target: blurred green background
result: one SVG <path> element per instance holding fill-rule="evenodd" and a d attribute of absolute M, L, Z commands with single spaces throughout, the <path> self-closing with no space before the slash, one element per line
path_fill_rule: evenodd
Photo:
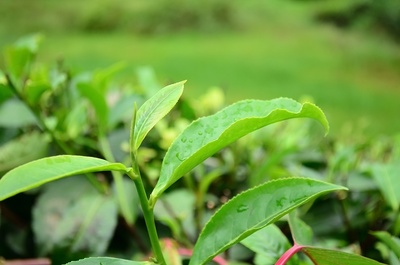
<path fill-rule="evenodd" d="M 16 0 L 0 0 L 0 45 L 2 49 L 24 35 L 34 33 L 42 33 L 44 37 L 38 60 L 49 64 L 60 60 L 76 71 L 91 70 L 108 66 L 122 61 L 127 66 L 118 77 L 121 82 L 136 83 L 136 70 L 143 65 L 152 67 L 163 84 L 187 79 L 185 97 L 196 98 L 214 85 L 223 89 L 229 102 L 247 98 L 268 99 L 283 96 L 297 99 L 310 98 L 325 111 L 331 123 L 333 133 L 337 133 L 346 128 L 352 130 L 364 130 L 368 134 L 394 134 L 400 132 L 400 7 L 399 0 L 370 1 L 366 0 L 302 0 L 239 1 L 231 0 L 212 1 L 178 0 L 131 1 L 125 0 L 71 1 L 39 0 L 32 1 Z M 4 65 L 1 58 L 0 69 Z"/>

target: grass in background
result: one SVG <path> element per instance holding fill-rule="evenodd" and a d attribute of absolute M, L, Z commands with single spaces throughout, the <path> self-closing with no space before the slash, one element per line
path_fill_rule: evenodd
<path fill-rule="evenodd" d="M 314 101 L 326 111 L 334 132 L 338 132 L 344 125 L 350 123 L 357 127 L 362 120 L 369 122 L 368 133 L 391 134 L 400 132 L 399 116 L 400 112 L 400 48 L 383 38 L 379 39 L 353 32 L 340 31 L 332 27 L 316 24 L 306 18 L 310 16 L 311 9 L 305 5 L 289 2 L 283 4 L 273 1 L 268 5 L 262 5 L 256 18 L 245 17 L 244 20 L 259 19 L 253 28 L 241 31 L 221 30 L 209 33 L 184 30 L 179 33 L 139 36 L 128 31 L 115 31 L 111 33 L 88 33 L 76 31 L 66 31 L 44 30 L 46 37 L 41 50 L 41 59 L 47 62 L 63 57 L 67 65 L 80 70 L 107 66 L 120 61 L 126 62 L 128 67 L 120 78 L 135 83 L 135 68 L 145 65 L 152 66 L 163 83 L 188 79 L 186 97 L 197 97 L 210 87 L 217 86 L 223 88 L 229 102 L 245 98 L 256 98 L 265 99 L 283 96 L 299 99 L 304 96 L 312 97 Z M 2 31 L 0 44 L 4 45 L 15 37 Z M 48 4 L 47 8 L 61 8 L 52 1 L 42 1 Z M 252 0 L 245 7 L 251 9 Z M 92 10 L 90 4 L 83 10 Z"/>

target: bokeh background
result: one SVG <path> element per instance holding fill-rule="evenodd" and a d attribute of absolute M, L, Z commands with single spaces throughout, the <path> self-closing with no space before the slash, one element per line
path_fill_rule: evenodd
<path fill-rule="evenodd" d="M 223 90 L 228 102 L 249 98 L 268 99 L 283 96 L 301 100 L 305 97 L 311 99 L 325 111 L 330 121 L 333 134 L 345 130 L 361 130 L 368 134 L 397 134 L 400 130 L 400 5 L 399 0 L 307 0 L 285 0 L 255 1 L 224 0 L 216 1 L 175 0 L 131 1 L 125 0 L 71 1 L 42 0 L 29 1 L 19 0 L 0 0 L 0 45 L 2 49 L 24 35 L 41 32 L 43 39 L 38 60 L 47 63 L 55 63 L 61 60 L 69 67 L 77 71 L 92 70 L 123 62 L 124 69 L 118 77 L 121 82 L 137 83 L 137 71 L 151 67 L 163 84 L 187 79 L 185 97 L 195 98 L 216 85 Z"/>

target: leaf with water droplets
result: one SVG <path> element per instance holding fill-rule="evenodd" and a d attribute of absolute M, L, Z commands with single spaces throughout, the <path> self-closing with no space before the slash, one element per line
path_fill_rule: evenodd
<path fill-rule="evenodd" d="M 182 81 L 165 87 L 159 91 L 142 105 L 137 112 L 136 117 L 136 121 L 131 131 L 131 138 L 132 150 L 135 151 L 138 149 L 145 137 L 158 121 L 160 121 L 175 105 L 179 99 L 183 92 L 183 88 L 186 81 Z"/>
<path fill-rule="evenodd" d="M 287 178 L 268 182 L 240 194 L 235 197 L 222 206 L 211 218 L 204 228 L 195 246 L 190 265 L 198 265 L 205 264 L 215 256 L 234 244 L 241 241 L 248 236 L 274 222 L 278 220 L 292 210 L 323 194 L 338 190 L 343 190 L 347 188 L 336 185 L 310 179 L 302 178 Z"/>
<path fill-rule="evenodd" d="M 70 155 L 60 155 L 36 160 L 15 168 L 4 175 L 0 180 L 0 201 L 10 197 L 18 193 L 29 190 L 51 181 L 59 179 L 64 177 L 76 175 L 93 172 L 108 171 L 114 170 L 126 172 L 127 168 L 122 164 L 118 163 L 111 163 L 105 160 L 91 157 Z"/>
<path fill-rule="evenodd" d="M 267 125 L 287 119 L 306 117 L 314 119 L 320 122 L 324 127 L 327 133 L 329 126 L 324 114 L 318 107 L 310 103 L 306 103 L 302 104 L 291 99 L 285 98 L 279 98 L 267 101 L 255 100 L 249 100 L 241 101 L 229 106 L 213 115 L 201 118 L 195 121 L 184 130 L 175 140 L 167 152 L 163 162 L 159 180 L 151 195 L 150 203 L 154 204 L 157 199 L 167 188 L 192 169 L 214 153 L 245 135 Z"/>

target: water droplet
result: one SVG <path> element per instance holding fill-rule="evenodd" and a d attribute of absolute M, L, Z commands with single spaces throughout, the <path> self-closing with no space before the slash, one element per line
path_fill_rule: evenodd
<path fill-rule="evenodd" d="M 187 139 L 186 137 L 182 137 L 181 140 L 182 143 L 184 143 L 188 140 Z"/>
<path fill-rule="evenodd" d="M 184 161 L 186 158 L 186 156 L 185 155 L 181 153 L 177 153 L 176 156 L 180 161 Z"/>
<path fill-rule="evenodd" d="M 198 135 L 203 135 L 203 133 L 204 132 L 200 131 L 199 130 Z"/>
<path fill-rule="evenodd" d="M 239 205 L 240 206 L 236 209 L 237 211 L 238 212 L 243 212 L 249 209 L 249 206 L 245 205 L 246 204 L 243 204 Z"/>

